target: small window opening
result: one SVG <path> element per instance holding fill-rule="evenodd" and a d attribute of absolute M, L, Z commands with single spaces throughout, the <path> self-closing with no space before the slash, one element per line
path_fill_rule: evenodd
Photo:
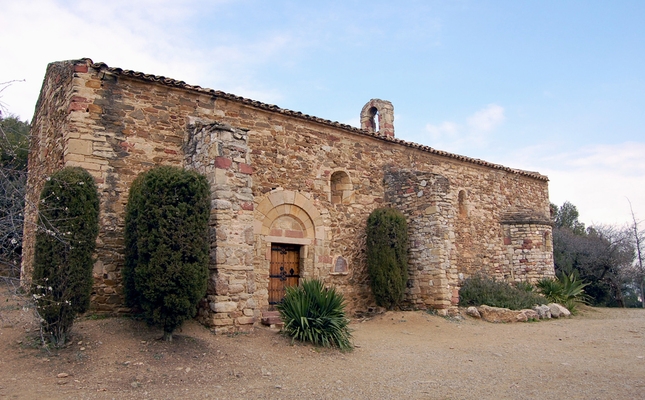
<path fill-rule="evenodd" d="M 371 127 L 374 132 L 378 132 L 380 131 L 379 120 L 380 118 L 378 110 L 375 106 L 369 109 L 371 121 L 370 119 L 370 121 Z"/>
<path fill-rule="evenodd" d="M 467 216 L 466 195 L 465 191 L 461 190 L 458 195 L 458 209 L 459 217 L 465 217 Z"/>

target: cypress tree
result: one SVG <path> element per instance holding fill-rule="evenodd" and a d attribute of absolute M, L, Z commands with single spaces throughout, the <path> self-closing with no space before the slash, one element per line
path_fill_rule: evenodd
<path fill-rule="evenodd" d="M 172 340 L 172 333 L 187 319 L 195 316 L 197 304 L 205 295 L 207 286 L 209 253 L 208 226 L 210 211 L 209 185 L 205 177 L 197 173 L 174 167 L 163 166 L 148 171 L 137 177 L 131 187 L 126 212 L 125 230 L 126 262 L 123 271 L 126 301 L 129 306 L 140 308 L 148 324 L 163 327 L 165 340 Z"/>
<path fill-rule="evenodd" d="M 76 315 L 88 310 L 93 281 L 92 275 L 93 258 L 98 230 L 99 203 L 97 189 L 92 176 L 81 167 L 67 167 L 53 174 L 45 184 L 40 197 L 40 223 L 36 236 L 34 268 L 32 279 L 32 291 L 44 330 L 54 344 L 59 346 L 65 343 L 70 328 Z"/>
<path fill-rule="evenodd" d="M 407 223 L 404 215 L 398 210 L 391 208 L 381 208 L 373 211 L 368 218 L 367 225 L 367 263 L 372 291 L 378 305 L 390 309 L 396 306 L 402 301 L 408 276 L 407 268 L 408 260 L 408 244 Z"/>

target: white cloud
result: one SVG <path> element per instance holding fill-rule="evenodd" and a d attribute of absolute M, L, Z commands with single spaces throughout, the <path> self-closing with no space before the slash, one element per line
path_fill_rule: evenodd
<path fill-rule="evenodd" d="M 181 71 L 182 77 L 189 78 L 195 76 L 195 65 L 175 37 L 177 26 L 170 23 L 170 15 L 161 14 L 162 7 L 154 7 L 154 11 L 160 11 L 155 20 L 146 20 L 154 12 L 148 10 L 147 4 L 134 3 L 126 5 L 117 1 L 109 3 L 81 2 L 72 7 L 55 1 L 36 0 L 17 2 L 5 2 L 0 20 L 0 33 L 4 38 L 12 37 L 16 39 L 0 41 L 0 52 L 5 60 L 0 77 L 0 81 L 15 79 L 25 79 L 26 83 L 13 85 L 3 100 L 9 107 L 24 118 L 31 118 L 47 64 L 53 61 L 90 57 L 95 61 L 105 61 L 110 65 L 170 76 Z M 118 9 L 127 9 L 127 13 L 116 14 Z"/>
<path fill-rule="evenodd" d="M 482 147 L 486 145 L 490 133 L 491 133 L 505 121 L 504 107 L 494 104 L 489 104 L 484 108 L 467 117 L 465 123 L 459 123 L 451 121 L 445 121 L 437 125 L 427 124 L 425 129 L 429 136 L 429 140 L 422 140 L 425 143 L 429 142 L 432 147 L 453 152 L 466 152 L 475 147 Z"/>
<path fill-rule="evenodd" d="M 0 52 L 3 56 L 0 82 L 25 79 L 25 83 L 15 83 L 1 94 L 0 101 L 6 104 L 10 112 L 20 115 L 24 119 L 31 119 L 47 64 L 54 61 L 91 57 L 95 62 L 102 61 L 111 66 L 171 77 L 191 83 L 222 90 L 268 102 L 275 102 L 282 97 L 276 90 L 269 89 L 255 78 L 253 72 L 258 66 L 271 61 L 297 46 L 289 36 L 279 31 L 259 38 L 244 39 L 227 36 L 225 32 L 211 32 L 210 38 L 203 38 L 194 21 L 207 11 L 212 11 L 225 1 L 203 3 L 196 1 L 147 0 L 140 2 L 116 0 L 105 3 L 83 0 L 72 3 L 52 0 L 25 0 L 18 2 L 3 2 L 0 18 Z"/>
<path fill-rule="evenodd" d="M 467 119 L 467 123 L 470 128 L 476 131 L 486 132 L 490 132 L 503 123 L 505 119 L 504 112 L 504 108 L 495 104 L 490 104 L 485 108 L 479 111 L 478 111 Z"/>
<path fill-rule="evenodd" d="M 613 170 L 620 173 L 623 176 L 635 176 L 645 178 L 645 143 L 627 142 L 613 145 L 602 144 L 587 147 L 574 154 L 565 154 L 564 157 L 571 157 L 569 163 L 572 167 L 583 170 Z"/>
<path fill-rule="evenodd" d="M 617 224 L 622 225 L 630 220 L 628 197 L 631 202 L 635 212 L 645 219 L 645 142 L 626 142 L 624 143 L 587 146 L 572 152 L 557 152 L 555 148 L 541 147 L 525 148 L 515 153 L 514 157 L 506 161 L 507 165 L 541 172 L 550 178 L 549 187 L 551 201 L 557 204 L 569 201 L 578 207 L 581 221 L 586 223 Z"/>
<path fill-rule="evenodd" d="M 460 127 L 455 122 L 445 121 L 438 125 L 426 124 L 426 130 L 430 135 L 431 139 L 436 141 L 440 140 L 444 140 L 446 138 L 455 138 L 459 131 Z"/>

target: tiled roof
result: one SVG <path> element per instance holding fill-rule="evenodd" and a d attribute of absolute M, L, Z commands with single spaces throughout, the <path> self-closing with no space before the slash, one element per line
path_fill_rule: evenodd
<path fill-rule="evenodd" d="M 163 85 L 214 96 L 243 104 L 293 117 L 315 122 L 344 130 L 356 134 L 373 137 L 381 140 L 396 143 L 407 147 L 414 148 L 436 155 L 503 171 L 544 181 L 548 181 L 548 177 L 537 172 L 526 171 L 507 167 L 482 160 L 464 156 L 435 149 L 431 147 L 379 134 L 378 132 L 371 132 L 345 124 L 312 116 L 299 112 L 281 108 L 275 105 L 268 104 L 221 91 L 201 87 L 170 78 L 129 70 L 109 66 L 102 62 L 94 63 L 89 59 L 82 59 L 89 61 L 92 67 L 99 70 L 106 70 L 114 74 L 150 82 L 155 82 Z"/>

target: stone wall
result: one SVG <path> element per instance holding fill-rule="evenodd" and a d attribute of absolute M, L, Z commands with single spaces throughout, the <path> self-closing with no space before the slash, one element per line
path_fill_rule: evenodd
<path fill-rule="evenodd" d="M 385 199 L 389 205 L 400 210 L 407 216 L 409 235 L 409 277 L 404 305 L 411 308 L 432 308 L 443 312 L 452 305 L 452 289 L 457 283 L 457 268 L 455 261 L 454 241 L 455 237 L 453 230 L 454 206 L 449 196 L 450 186 L 448 179 L 441 175 L 419 171 L 400 170 L 388 168 L 385 177 Z"/>
<path fill-rule="evenodd" d="M 520 211 L 514 210 L 503 214 L 501 222 L 504 235 L 504 242 L 507 254 L 507 261 L 503 264 L 507 267 L 502 271 L 496 271 L 497 278 L 513 282 L 518 282 L 522 281 L 534 283 L 545 277 L 554 277 L 553 260 L 552 228 L 549 222 L 543 216 L 527 210 Z"/>
<path fill-rule="evenodd" d="M 515 207 L 530 209 L 543 216 L 548 215 L 548 194 L 546 182 L 514 171 L 491 168 L 484 163 L 464 158 L 457 159 L 431 153 L 422 148 L 406 146 L 380 137 L 345 131 L 314 122 L 258 110 L 252 111 L 248 105 L 218 100 L 217 108 L 224 112 L 223 120 L 228 124 L 249 129 L 249 145 L 254 168 L 253 185 L 258 205 L 271 190 L 286 188 L 305 195 L 321 216 L 323 233 L 312 244 L 316 254 L 311 273 L 340 288 L 350 301 L 349 309 L 363 310 L 374 304 L 368 285 L 364 253 L 364 226 L 370 211 L 392 203 L 410 210 L 409 218 L 416 218 L 412 225 L 424 226 L 431 238 L 415 232 L 418 249 L 412 250 L 411 259 L 418 264 L 409 292 L 410 306 L 446 309 L 456 304 L 461 280 L 477 272 L 490 273 L 502 279 L 510 275 L 510 266 L 501 223 L 502 214 Z M 408 199 L 399 204 L 389 197 L 385 173 L 394 160 L 398 169 L 409 169 L 414 176 L 406 190 L 413 190 Z M 347 201 L 333 201 L 334 175 L 339 172 L 346 174 L 349 182 Z M 265 250 L 258 250 L 255 265 L 258 276 L 267 275 L 268 257 Z M 424 192 L 420 182 L 430 183 L 439 177 L 447 183 L 439 186 L 444 193 L 428 187 Z M 336 262 L 340 257 L 348 267 L 341 273 L 335 270 Z M 264 246 L 272 240 L 288 241 L 277 238 L 257 242 Z M 552 267 L 545 256 L 544 270 Z M 425 216 L 415 215 L 420 210 L 427 212 Z M 463 205 L 458 204 L 461 192 Z M 258 282 L 261 288 L 266 282 Z M 524 275 L 516 274 L 520 280 Z"/>
<path fill-rule="evenodd" d="M 101 203 L 93 307 L 104 312 L 124 312 L 120 271 L 123 264 L 123 221 L 129 186 L 138 174 L 158 164 L 180 165 L 199 171 L 209 178 L 212 196 L 210 281 L 208 296 L 202 303 L 199 319 L 219 332 L 248 329 L 268 307 L 268 286 L 271 243 L 299 245 L 301 277 L 317 277 L 338 288 L 347 297 L 349 311 L 364 310 L 374 305 L 366 272 L 365 255 L 365 226 L 368 215 L 377 207 L 392 205 L 406 213 L 411 231 L 410 277 L 406 301 L 408 307 L 447 310 L 456 304 L 461 279 L 481 271 L 505 280 L 532 280 L 553 272 L 550 234 L 547 177 L 435 150 L 429 147 L 401 141 L 388 134 L 364 130 L 168 79 L 109 67 L 86 59 L 50 65 L 33 127 L 35 134 L 30 162 L 30 194 L 37 192 L 37 181 L 64 165 L 79 165 L 89 170 L 98 182 Z M 47 166 L 31 168 L 43 150 L 56 153 Z M 29 271 L 33 246 L 25 249 L 25 271 Z M 532 219 L 517 217 L 518 210 L 531 211 Z M 55 97 L 52 82 L 60 82 L 57 90 L 68 95 Z M 386 117 L 392 104 L 370 102 L 381 106 Z"/>
<path fill-rule="evenodd" d="M 29 185 L 30 194 L 39 192 L 42 181 L 56 169 L 66 166 L 81 166 L 92 174 L 98 186 L 100 201 L 100 229 L 93 275 L 95 280 L 92 307 L 97 311 L 116 313 L 129 311 L 123 306 L 121 271 L 124 261 L 123 235 L 124 211 L 130 185 L 138 174 L 156 165 L 182 165 L 184 161 L 182 146 L 189 117 L 213 114 L 214 100 L 209 96 L 187 96 L 185 91 L 159 84 L 146 82 L 104 69 L 87 59 L 50 64 L 32 126 L 32 136 L 29 177 L 33 181 Z M 33 259 L 32 234 L 27 225 L 25 235 L 28 246 L 23 249 L 23 267 L 29 272 Z M 43 165 L 35 154 L 50 152 Z M 51 111 L 53 100 L 61 102 L 55 111 Z M 25 213 L 35 220 L 35 214 L 27 207 Z M 50 85 L 54 88 L 57 95 L 51 95 Z"/>
<path fill-rule="evenodd" d="M 70 129 L 69 125 L 70 113 L 74 110 L 76 102 L 72 82 L 76 67 L 73 62 L 61 62 L 48 65 L 46 74 L 32 123 L 30 142 L 28 166 L 29 171 L 25 199 L 25 211 L 23 241 L 23 252 L 21 270 L 21 276 L 25 287 L 30 283 L 33 268 L 35 237 L 38 221 L 37 209 L 41 192 L 46 178 L 57 170 L 62 168 L 64 163 L 64 155 L 70 141 L 66 134 Z"/>

